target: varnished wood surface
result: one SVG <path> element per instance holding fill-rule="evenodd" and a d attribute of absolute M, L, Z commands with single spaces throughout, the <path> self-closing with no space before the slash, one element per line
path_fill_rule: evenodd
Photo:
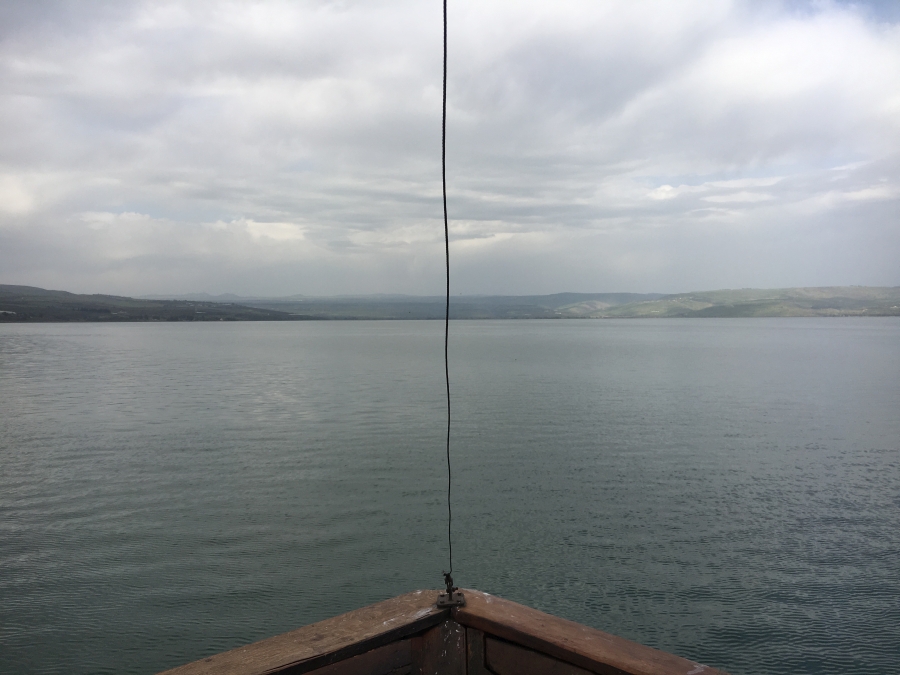
<path fill-rule="evenodd" d="M 455 621 L 449 619 L 439 625 L 429 630 L 419 638 L 421 646 L 418 658 L 414 664 L 414 671 L 416 675 L 467 675 L 466 668 L 466 629 Z"/>
<path fill-rule="evenodd" d="M 453 618 L 461 624 L 525 647 L 592 672 L 607 675 L 725 675 L 722 671 L 664 652 L 506 600 L 470 589 L 463 589 L 466 599 L 466 606 L 452 609 Z"/>
<path fill-rule="evenodd" d="M 161 675 L 298 675 L 315 672 L 319 675 L 584 675 L 725 675 L 722 671 L 474 590 L 465 590 L 467 606 L 450 610 L 435 607 L 438 591 L 417 591 L 170 670 Z"/>
<path fill-rule="evenodd" d="M 592 675 L 589 671 L 523 647 L 498 639 L 487 637 L 484 644 L 485 662 L 491 673 L 498 675 Z"/>
<path fill-rule="evenodd" d="M 467 675 L 492 675 L 486 666 L 485 651 L 485 634 L 481 631 L 474 628 L 466 627 L 467 667 Z"/>
<path fill-rule="evenodd" d="M 312 675 L 359 675 L 363 672 L 367 675 L 411 675 L 413 664 L 413 653 L 412 646 L 413 640 L 405 639 L 369 651 L 312 671 Z"/>
<path fill-rule="evenodd" d="M 449 610 L 436 608 L 435 603 L 439 590 L 427 590 L 409 593 L 335 617 L 271 638 L 212 656 L 166 671 L 164 675 L 271 675 L 275 673 L 286 675 L 299 675 L 397 641 L 441 623 L 449 617 Z"/>

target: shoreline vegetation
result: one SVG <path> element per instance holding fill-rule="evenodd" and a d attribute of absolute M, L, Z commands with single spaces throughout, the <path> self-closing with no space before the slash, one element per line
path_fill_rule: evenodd
<path fill-rule="evenodd" d="M 664 318 L 810 317 L 835 316 L 900 316 L 900 287 L 843 286 L 799 288 L 722 290 L 674 294 L 600 293 L 566 293 L 520 296 L 459 296 L 450 298 L 451 319 Z M 318 297 L 296 296 L 273 298 L 199 294 L 174 297 L 147 297 L 135 298 L 98 294 L 86 295 L 26 286 L 0 284 L 0 323 L 49 322 L 263 321 L 443 319 L 445 305 L 443 296 L 378 295 Z"/>

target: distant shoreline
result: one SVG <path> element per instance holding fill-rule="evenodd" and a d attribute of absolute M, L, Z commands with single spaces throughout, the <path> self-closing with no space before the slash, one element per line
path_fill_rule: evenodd
<path fill-rule="evenodd" d="M 845 287 L 721 290 L 678 294 L 596 293 L 566 293 L 520 296 L 457 296 L 451 298 L 450 319 L 540 319 L 683 318 L 870 317 L 900 316 L 900 287 Z M 137 322 L 230 321 L 433 320 L 444 319 L 444 297 L 384 295 L 327 297 L 247 298 L 220 296 L 228 300 L 192 299 L 192 295 L 169 299 L 77 294 L 26 286 L 0 285 L 0 323 Z"/>

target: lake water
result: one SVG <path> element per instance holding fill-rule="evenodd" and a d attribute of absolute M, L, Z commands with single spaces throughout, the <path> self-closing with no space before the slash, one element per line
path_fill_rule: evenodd
<path fill-rule="evenodd" d="M 454 563 L 458 582 L 739 674 L 900 673 L 900 321 L 893 319 L 690 320 L 457 322 L 452 325 Z M 443 351 L 441 322 L 300 322 L 296 323 L 0 325 L 0 673 L 151 673 L 405 592 L 439 586 L 446 563 Z"/>

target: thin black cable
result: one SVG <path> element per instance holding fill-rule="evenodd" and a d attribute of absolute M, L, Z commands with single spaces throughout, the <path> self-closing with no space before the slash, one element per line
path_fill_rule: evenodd
<path fill-rule="evenodd" d="M 446 448 L 448 479 L 447 499 L 448 509 L 448 545 L 450 574 L 453 570 L 452 559 L 452 530 L 451 490 L 452 480 L 450 457 L 450 424 L 451 420 L 450 397 L 449 362 L 448 353 L 449 329 L 450 277 L 449 246 L 449 233 L 447 209 L 446 168 L 446 120 L 447 98 L 447 0 L 443 1 L 443 92 L 442 115 L 442 177 L 446 267 L 446 296 L 444 349 L 447 404 L 447 437 Z"/>

